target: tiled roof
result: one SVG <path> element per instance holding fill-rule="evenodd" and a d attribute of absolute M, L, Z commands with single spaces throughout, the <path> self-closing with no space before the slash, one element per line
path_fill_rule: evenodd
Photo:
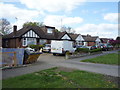
<path fill-rule="evenodd" d="M 100 38 L 101 41 L 105 43 L 106 43 L 110 40 L 112 40 L 112 38 Z"/>
<path fill-rule="evenodd" d="M 80 34 L 76 34 L 70 33 L 69 34 L 73 40 L 77 40 L 76 39 L 79 35 Z"/>
<path fill-rule="evenodd" d="M 85 35 L 82 35 L 83 39 L 88 42 L 92 42 L 96 40 L 98 37 L 98 36 Z"/>
<path fill-rule="evenodd" d="M 3 38 L 5 39 L 9 38 L 7 39 L 18 37 L 20 37 L 26 33 L 30 30 L 32 30 L 37 34 L 38 34 L 39 37 L 43 39 L 54 39 L 52 40 L 56 39 L 60 39 L 66 34 L 68 33 L 66 32 L 56 32 L 55 29 L 55 27 L 45 26 L 45 28 L 36 26 L 27 26 L 25 27 L 24 27 L 16 32 L 16 34 L 14 37 L 14 32 L 11 33 L 7 35 L 4 35 Z M 46 33 L 45 30 L 47 28 L 52 28 L 54 31 L 52 34 Z"/>
<path fill-rule="evenodd" d="M 14 36 L 14 32 L 11 33 L 7 35 L 4 35 L 3 38 L 11 38 L 20 37 L 27 32 L 32 29 L 33 31 L 39 35 L 39 37 L 44 38 L 45 38 L 45 34 L 44 33 L 42 29 L 41 31 L 41 28 L 37 26 L 26 26 L 28 27 L 24 27 L 16 32 L 16 36 Z"/>

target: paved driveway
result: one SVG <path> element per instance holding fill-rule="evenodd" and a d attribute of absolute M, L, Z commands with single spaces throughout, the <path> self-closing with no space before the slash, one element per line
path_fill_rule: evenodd
<path fill-rule="evenodd" d="M 80 70 L 84 70 L 86 71 L 99 73 L 113 76 L 117 76 L 118 78 L 118 67 L 117 65 L 113 65 L 97 64 L 82 62 L 79 61 L 85 59 L 89 58 L 93 58 L 101 55 L 107 54 L 105 51 L 105 53 L 97 55 L 88 56 L 74 59 L 65 60 L 64 56 L 54 56 L 51 54 L 46 54 L 46 53 L 41 55 L 38 59 L 38 61 L 36 63 L 29 65 L 26 67 L 11 69 L 3 70 L 2 73 L 3 71 L 2 75 L 3 73 L 3 79 L 7 78 L 21 75 L 34 72 L 50 68 L 55 67 L 60 67 L 58 66 L 63 67 L 72 68 Z"/>

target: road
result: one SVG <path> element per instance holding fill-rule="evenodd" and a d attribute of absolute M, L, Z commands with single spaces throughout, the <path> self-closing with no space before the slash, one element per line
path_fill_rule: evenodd
<path fill-rule="evenodd" d="M 116 51 L 111 51 L 107 52 L 103 52 L 103 54 L 101 54 L 89 56 L 78 58 L 66 60 L 64 57 L 65 56 L 54 56 L 51 54 L 46 54 L 48 53 L 43 54 L 39 57 L 37 62 L 33 64 L 29 65 L 26 67 L 19 68 L 9 69 L 3 70 L 2 73 L 3 79 L 10 78 L 8 77 L 13 77 L 25 74 L 34 72 L 50 68 L 55 67 L 64 67 L 71 68 L 75 69 L 88 71 L 91 72 L 99 73 L 113 76 L 118 77 L 118 68 L 120 68 L 116 65 L 112 65 L 100 64 L 88 63 L 84 62 L 80 62 L 80 60 L 83 60 L 89 58 L 93 58 L 98 56 L 103 55 L 110 53 L 116 53 Z"/>

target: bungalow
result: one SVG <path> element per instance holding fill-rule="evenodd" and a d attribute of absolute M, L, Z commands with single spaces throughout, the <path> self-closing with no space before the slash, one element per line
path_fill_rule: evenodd
<path fill-rule="evenodd" d="M 100 38 L 101 42 L 105 44 L 109 43 L 109 40 L 114 40 L 111 38 Z"/>
<path fill-rule="evenodd" d="M 84 43 L 83 42 L 85 41 L 82 36 L 81 34 L 77 34 L 69 33 L 70 37 L 71 35 L 72 40 L 74 40 L 75 45 L 83 45 Z"/>
<path fill-rule="evenodd" d="M 24 27 L 21 29 L 17 31 L 17 27 L 15 24 L 13 27 L 13 32 L 7 35 L 3 36 L 3 47 L 6 48 L 16 48 L 25 47 L 31 44 L 39 45 L 42 44 L 46 44 L 44 43 L 50 44 L 51 42 L 51 40 L 72 40 L 72 39 L 68 33 L 66 32 L 59 32 L 55 30 L 55 27 L 47 26 L 37 27 L 39 26 L 28 26 Z"/>
<path fill-rule="evenodd" d="M 84 40 L 84 45 L 87 46 L 99 45 L 101 42 L 100 38 L 97 36 L 86 35 L 82 35 L 82 36 Z"/>

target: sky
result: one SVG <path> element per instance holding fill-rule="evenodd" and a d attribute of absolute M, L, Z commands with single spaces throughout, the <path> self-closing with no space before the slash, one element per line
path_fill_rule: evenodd
<path fill-rule="evenodd" d="M 118 0 L 94 0 L 51 0 L 0 0 L 0 18 L 6 18 L 9 22 L 10 20 L 11 25 L 17 25 L 19 30 L 25 22 L 30 22 L 28 21 L 35 22 L 44 22 L 45 25 L 49 26 L 53 26 L 57 28 L 58 30 L 62 27 L 60 26 L 72 27 L 75 31 L 76 33 L 80 34 L 85 35 L 89 34 L 93 36 L 98 36 L 101 38 L 113 38 L 115 39 L 118 35 Z"/>

